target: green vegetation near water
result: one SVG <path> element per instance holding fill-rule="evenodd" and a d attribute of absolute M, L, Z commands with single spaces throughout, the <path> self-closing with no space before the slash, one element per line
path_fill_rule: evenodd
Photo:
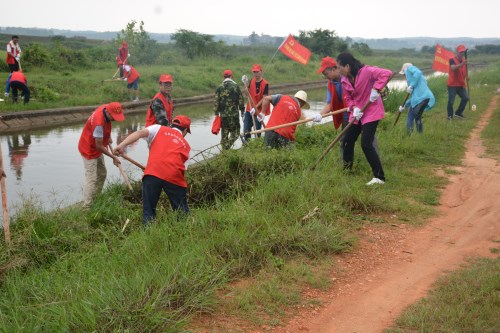
<path fill-rule="evenodd" d="M 146 230 L 141 227 L 141 205 L 131 200 L 127 188 L 117 184 L 110 186 L 89 211 L 83 211 L 76 207 L 45 212 L 35 203 L 27 203 L 14 219 L 11 230 L 13 243 L 10 248 L 0 242 L 0 332 L 188 332 L 189 323 L 197 314 L 224 311 L 227 315 L 250 319 L 255 324 L 279 325 L 284 315 L 283 307 L 302 303 L 300 292 L 302 287 L 325 288 L 329 287 L 328 272 L 333 268 L 327 259 L 330 255 L 352 250 L 356 242 L 354 232 L 365 224 L 384 223 L 389 216 L 395 216 L 391 222 L 419 225 L 435 213 L 440 190 L 447 182 L 435 172 L 439 169 L 450 170 L 459 163 L 464 151 L 464 143 L 500 83 L 500 65 L 492 62 L 488 67 L 472 73 L 471 87 L 478 112 L 467 112 L 465 121 L 446 121 L 446 79 L 440 76 L 429 81 L 438 103 L 424 118 L 424 134 L 407 136 L 403 118 L 393 130 L 396 109 L 406 94 L 401 91 L 391 91 L 385 102 L 388 112 L 377 133 L 381 157 L 387 177 L 386 185 L 375 187 L 364 186 L 371 178 L 371 171 L 357 144 L 354 170 L 349 173 L 342 173 L 338 149 L 333 149 L 314 172 L 308 170 L 336 134 L 331 125 L 298 128 L 296 146 L 280 151 L 264 149 L 261 140 L 256 140 L 243 149 L 225 152 L 211 161 L 188 170 L 187 175 L 192 195 L 203 193 L 203 199 L 191 201 L 191 214 L 187 219 L 174 215 L 166 204 L 160 207 L 157 223 Z M 144 86 L 154 92 L 157 74 L 166 71 L 174 74 L 176 96 L 211 92 L 219 81 L 222 68 L 233 67 L 236 77 L 254 62 L 266 63 L 268 56 L 216 61 L 198 60 L 181 65 L 138 68 L 145 77 Z M 66 105 L 96 104 L 121 96 L 112 88 L 100 93 L 94 84 L 114 70 L 97 70 L 50 74 L 40 70 L 40 82 L 57 82 L 66 76 L 68 86 L 77 79 L 79 86 L 66 92 L 67 99 L 54 102 Z M 316 77 L 317 65 L 301 66 L 282 59 L 267 74 L 288 83 Z M 398 70 L 404 59 L 374 58 L 365 57 L 363 62 Z M 244 292 L 234 287 L 234 281 L 252 280 Z M 491 317 L 483 326 L 493 330 L 496 324 Z M 77 103 L 72 94 L 78 94 L 86 103 Z M 131 221 L 122 233 L 126 220 Z M 462 331 L 451 327 L 448 331 Z"/>

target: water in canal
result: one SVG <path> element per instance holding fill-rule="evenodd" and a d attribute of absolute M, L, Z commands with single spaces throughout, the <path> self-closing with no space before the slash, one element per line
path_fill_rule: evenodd
<path fill-rule="evenodd" d="M 5 135 L 0 134 L 0 142 L 3 154 L 3 163 L 7 177 L 6 181 L 9 215 L 13 216 L 23 201 L 33 200 L 41 207 L 48 210 L 58 207 L 63 207 L 81 201 L 83 196 L 83 188 L 84 172 L 82 158 L 77 149 L 79 139 L 84 123 L 70 126 L 28 131 Z M 176 107 L 175 114 L 183 114 L 192 118 L 191 133 L 185 137 L 192 147 L 192 155 L 220 143 L 220 134 L 216 136 L 211 133 L 211 127 L 214 116 L 212 111 L 213 103 Z M 132 132 L 145 127 L 145 112 L 136 114 L 128 115 L 123 123 L 113 122 L 112 137 L 113 147 Z M 145 166 L 147 161 L 148 149 L 145 141 L 140 140 L 127 149 L 127 155 Z M 110 158 L 105 158 L 108 172 L 107 183 L 111 182 L 122 181 L 119 171 L 113 164 Z M 127 161 L 121 160 L 124 169 L 131 179 L 138 180 L 142 177 L 142 170 Z M 311 110 L 306 111 L 307 117 L 321 110 L 325 103 L 311 101 Z M 239 139 L 234 146 L 237 150 L 242 144 Z"/>

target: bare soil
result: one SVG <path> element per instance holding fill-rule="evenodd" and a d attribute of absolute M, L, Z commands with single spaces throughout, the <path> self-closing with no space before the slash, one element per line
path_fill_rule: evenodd
<path fill-rule="evenodd" d="M 498 102 L 498 96 L 495 96 L 466 143 L 466 152 L 461 166 L 456 168 L 457 172 L 449 176 L 449 183 L 442 192 L 437 216 L 431 219 L 422 227 L 415 227 L 397 223 L 366 226 L 360 233 L 360 242 L 354 252 L 335 257 L 339 268 L 332 275 L 333 287 L 325 292 L 310 289 L 304 293 L 305 297 L 321 301 L 321 306 L 304 306 L 290 311 L 294 314 L 285 325 L 276 327 L 264 326 L 256 330 L 245 329 L 241 323 L 234 322 L 234 332 L 262 333 L 266 332 L 285 333 L 303 332 L 326 333 L 378 333 L 389 327 L 405 308 L 425 296 L 437 278 L 459 267 L 468 257 L 496 257 L 489 249 L 497 247 L 496 241 L 500 240 L 499 228 L 500 224 L 500 162 L 484 156 L 484 148 L 479 134 L 487 124 Z M 224 327 L 231 327 L 230 318 L 224 318 Z M 398 216 L 391 216 L 396 222 Z"/>

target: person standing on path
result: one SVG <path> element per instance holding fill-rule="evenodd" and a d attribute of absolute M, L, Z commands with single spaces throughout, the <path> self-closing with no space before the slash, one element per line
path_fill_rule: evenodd
<path fill-rule="evenodd" d="M 224 81 L 217 88 L 215 94 L 214 112 L 217 117 L 218 114 L 221 118 L 221 144 L 223 149 L 230 149 L 239 136 L 240 129 L 239 114 L 243 117 L 245 110 L 243 95 L 239 87 L 233 79 L 233 75 L 232 70 L 228 69 L 223 72 Z"/>
<path fill-rule="evenodd" d="M 271 104 L 274 106 L 272 113 L 267 124 L 268 127 L 272 127 L 293 122 L 300 120 L 305 119 L 302 109 L 309 109 L 310 106 L 307 100 L 307 92 L 300 90 L 293 96 L 279 94 L 275 95 L 266 96 L 255 106 L 264 110 Z M 266 147 L 275 148 L 285 147 L 296 140 L 294 135 L 297 125 L 271 130 L 266 132 L 265 137 L 265 143 Z M 260 114 L 257 118 L 261 123 L 264 119 L 264 114 Z M 250 113 L 256 113 L 253 108 Z"/>
<path fill-rule="evenodd" d="M 251 69 L 252 69 L 253 78 L 248 83 L 248 79 L 245 74 L 242 78 L 243 83 L 248 86 L 249 98 L 253 99 L 253 105 L 255 105 L 262 100 L 263 97 L 269 95 L 269 85 L 267 81 L 263 78 L 262 68 L 260 64 L 254 64 Z M 254 116 L 250 115 L 250 111 L 252 108 L 252 104 L 249 100 L 246 105 L 245 112 L 243 116 L 243 130 L 246 140 L 250 139 L 251 135 L 246 133 L 251 132 L 254 122 L 255 124 L 256 130 L 260 130 L 262 126 L 261 122 L 257 120 L 255 114 Z M 266 116 L 270 114 L 270 106 L 265 110 L 259 112 L 263 112 Z M 257 135 L 260 137 L 260 134 Z"/>
<path fill-rule="evenodd" d="M 142 181 L 143 205 L 143 225 L 149 225 L 156 217 L 156 208 L 162 191 L 164 191 L 168 197 L 173 210 L 186 214 L 190 213 L 187 201 L 187 185 L 184 174 L 187 169 L 186 163 L 189 157 L 191 147 L 184 137 L 190 132 L 191 119 L 183 115 L 177 115 L 172 122 L 172 128 L 167 126 L 163 126 L 156 124 L 135 132 L 131 134 L 118 145 L 113 151 L 115 155 L 119 156 L 124 153 L 127 146 L 135 142 L 141 138 L 146 138 L 150 149 L 147 163 Z"/>
<path fill-rule="evenodd" d="M 171 94 L 173 86 L 173 79 L 171 75 L 167 74 L 162 74 L 159 79 L 159 92 L 154 96 L 152 101 L 148 109 L 146 117 L 146 127 L 154 124 L 158 124 L 166 126 L 171 125 L 174 109 L 173 101 Z"/>
<path fill-rule="evenodd" d="M 91 115 L 83 128 L 78 145 L 78 149 L 83 159 L 85 172 L 84 195 L 83 208 L 90 208 L 93 200 L 102 190 L 106 178 L 107 172 L 103 154 L 113 158 L 113 162 L 117 167 L 120 163 L 118 157 L 114 156 L 108 149 L 108 144 L 112 143 L 111 135 L 112 121 L 117 121 L 122 122 L 125 118 L 121 104 L 117 102 L 111 102 L 111 103 L 99 106 Z"/>
<path fill-rule="evenodd" d="M 357 59 L 347 52 L 340 53 L 336 59 L 342 78 L 342 85 L 345 101 L 347 106 L 351 110 L 350 121 L 354 121 L 353 125 L 348 129 L 345 135 L 343 144 L 344 148 L 343 161 L 345 170 L 351 170 L 353 165 L 355 143 L 361 133 L 361 146 L 366 158 L 372 169 L 373 177 L 366 185 L 380 184 L 384 184 L 385 180 L 385 176 L 377 150 L 374 146 L 374 140 L 379 120 L 384 117 L 385 112 L 382 100 L 380 96 L 380 92 L 391 78 L 393 74 L 390 70 L 372 66 L 364 65 Z M 369 102 L 364 112 L 360 109 Z"/>
<path fill-rule="evenodd" d="M 469 98 L 467 90 L 467 81 L 469 80 L 467 70 L 467 62 L 466 55 L 467 49 L 463 44 L 456 47 L 456 56 L 449 60 L 449 74 L 447 83 L 448 95 L 448 101 L 447 108 L 448 120 L 450 120 L 454 117 L 458 119 L 462 119 L 464 118 L 463 114 Z M 454 113 L 454 102 L 457 94 L 461 100 L 457 110 Z"/>
<path fill-rule="evenodd" d="M 19 44 L 19 38 L 17 35 L 13 35 L 11 40 L 6 46 L 6 62 L 9 68 L 11 74 L 16 71 L 20 71 L 20 64 L 21 48 Z M 9 76 L 6 82 L 6 87 L 4 95 L 9 97 L 10 87 L 10 82 L 11 76 Z"/>
<path fill-rule="evenodd" d="M 422 118 L 423 112 L 431 109 L 435 103 L 434 95 L 427 85 L 427 80 L 420 69 L 410 63 L 405 63 L 399 73 L 405 76 L 408 85 L 407 92 L 411 97 L 406 101 L 405 105 L 399 107 L 399 112 L 402 112 L 407 106 L 408 108 L 407 123 L 406 124 L 408 136 L 413 132 L 414 124 L 415 123 L 418 133 L 423 133 L 423 125 Z"/>

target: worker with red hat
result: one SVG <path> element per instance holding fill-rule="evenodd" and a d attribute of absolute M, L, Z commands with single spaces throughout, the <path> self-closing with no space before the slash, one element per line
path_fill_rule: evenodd
<path fill-rule="evenodd" d="M 253 64 L 251 69 L 253 77 L 249 82 L 247 75 L 243 75 L 242 80 L 246 87 L 248 87 L 248 97 L 252 99 L 254 106 L 261 101 L 263 97 L 269 95 L 269 85 L 267 81 L 263 78 L 263 72 L 261 64 Z M 245 112 L 243 118 L 243 131 L 245 134 L 245 139 L 250 139 L 250 134 L 248 134 L 252 129 L 254 123 L 256 128 L 256 130 L 260 130 L 262 125 L 255 117 L 262 112 L 265 116 L 270 115 L 270 106 L 265 110 L 257 110 L 257 115 L 250 113 L 252 109 L 252 104 L 249 100 L 246 105 Z M 260 137 L 260 134 L 257 135 Z"/>
<path fill-rule="evenodd" d="M 467 48 L 462 44 L 457 46 L 456 51 L 456 55 L 449 60 L 449 74 L 447 83 L 448 93 L 448 101 L 447 108 L 448 120 L 452 120 L 454 116 L 457 119 L 464 119 L 463 113 L 469 99 L 468 93 L 466 88 L 468 79 L 467 62 Z M 457 94 L 461 100 L 457 110 L 454 113 L 454 102 Z"/>
<path fill-rule="evenodd" d="M 99 106 L 91 115 L 83 128 L 78 145 L 78 149 L 83 159 L 85 172 L 84 195 L 83 207 L 88 209 L 91 205 L 93 200 L 102 190 L 107 174 L 103 154 L 108 156 L 113 159 L 113 162 L 117 167 L 120 163 L 119 159 L 110 152 L 107 148 L 108 144 L 112 143 L 111 135 L 112 121 L 117 121 L 122 122 L 125 118 L 121 104 L 117 102 L 111 102 L 111 103 Z"/>
<path fill-rule="evenodd" d="M 171 94 L 173 86 L 173 77 L 169 74 L 161 74 L 159 80 L 159 92 L 154 96 L 152 101 L 149 106 L 146 117 L 146 126 L 150 126 L 156 124 L 167 126 L 171 124 L 172 120 L 174 107 L 173 100 Z"/>
<path fill-rule="evenodd" d="M 218 86 L 215 93 L 214 110 L 215 115 L 221 117 L 221 144 L 223 149 L 230 149 L 239 136 L 240 128 L 239 113 L 243 117 L 245 110 L 243 95 L 239 87 L 233 79 L 233 74 L 230 69 L 226 69 L 223 73 L 223 80 L 222 84 Z"/>
<path fill-rule="evenodd" d="M 124 153 L 127 146 L 142 138 L 146 138 L 150 150 L 148 160 L 142 181 L 143 205 L 143 225 L 149 225 L 156 217 L 156 208 L 162 191 L 164 191 L 168 197 L 173 210 L 183 213 L 189 213 L 189 209 L 187 201 L 187 183 L 184 175 L 187 168 L 186 162 L 189 158 L 191 148 L 185 137 L 187 133 L 191 133 L 190 128 L 191 121 L 189 117 L 182 115 L 177 115 L 172 122 L 172 127 L 155 124 L 133 133 L 123 140 L 113 151 L 115 155 L 119 156 Z"/>
<path fill-rule="evenodd" d="M 123 66 L 127 64 L 127 60 L 129 59 L 130 55 L 128 46 L 127 42 L 123 39 L 122 44 L 119 48 L 118 47 L 116 58 L 117 66 L 120 70 L 120 78 L 123 78 L 124 74 L 123 70 Z"/>

